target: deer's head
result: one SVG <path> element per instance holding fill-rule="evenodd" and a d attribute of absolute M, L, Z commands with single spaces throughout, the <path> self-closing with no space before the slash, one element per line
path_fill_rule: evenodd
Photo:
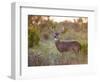
<path fill-rule="evenodd" d="M 59 36 L 65 31 L 65 28 L 63 26 L 60 31 L 55 31 L 54 29 L 50 28 L 49 29 L 51 32 L 53 36 L 55 41 L 59 40 Z"/>

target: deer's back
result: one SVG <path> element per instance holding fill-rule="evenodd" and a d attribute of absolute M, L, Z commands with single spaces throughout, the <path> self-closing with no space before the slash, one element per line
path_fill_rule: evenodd
<path fill-rule="evenodd" d="M 57 43 L 56 41 L 56 46 L 59 51 L 61 52 L 65 52 L 75 50 L 79 51 L 79 50 L 81 46 L 79 42 L 75 41 L 58 41 Z"/>

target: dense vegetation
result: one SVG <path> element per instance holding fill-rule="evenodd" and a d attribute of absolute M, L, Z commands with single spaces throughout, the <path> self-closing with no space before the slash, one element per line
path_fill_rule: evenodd
<path fill-rule="evenodd" d="M 87 35 L 88 29 L 88 23 L 86 20 L 85 22 L 83 21 L 88 19 L 84 17 L 82 17 L 75 19 L 73 17 L 73 21 L 75 22 L 72 22 L 68 20 L 67 19 L 63 21 L 57 22 L 52 19 L 51 21 L 50 17 L 52 16 L 37 16 L 29 15 L 28 18 L 28 66 L 36 66 L 53 65 L 61 65 L 78 64 L 86 64 L 89 62 L 87 62 L 88 60 L 87 56 L 88 52 L 87 54 L 88 48 L 87 50 L 88 44 L 88 39 Z M 81 45 L 81 50 L 77 57 L 74 52 L 68 52 L 60 53 L 57 49 L 55 45 L 55 43 L 54 39 L 53 34 L 50 30 L 51 29 L 55 32 L 57 32 L 63 29 L 61 28 L 63 27 L 65 28 L 63 32 L 60 36 L 60 40 L 74 40 L 78 41 Z M 62 56 L 63 53 L 63 58 Z"/>

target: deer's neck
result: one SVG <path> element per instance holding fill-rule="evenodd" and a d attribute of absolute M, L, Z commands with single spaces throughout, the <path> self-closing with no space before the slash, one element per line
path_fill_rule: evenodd
<path fill-rule="evenodd" d="M 61 42 L 60 41 L 60 40 L 56 38 L 55 39 L 55 43 Z"/>

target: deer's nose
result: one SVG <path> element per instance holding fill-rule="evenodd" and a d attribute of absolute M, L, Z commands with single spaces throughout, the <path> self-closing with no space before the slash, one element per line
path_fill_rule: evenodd
<path fill-rule="evenodd" d="M 57 38 L 56 34 L 54 37 L 55 38 Z"/>

